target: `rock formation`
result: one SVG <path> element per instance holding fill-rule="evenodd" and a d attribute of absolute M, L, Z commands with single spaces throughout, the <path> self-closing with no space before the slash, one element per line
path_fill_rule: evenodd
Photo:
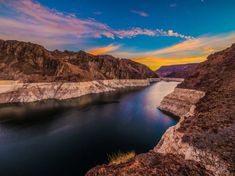
<path fill-rule="evenodd" d="M 100 80 L 84 82 L 70 82 L 62 83 L 64 82 L 41 83 L 18 83 L 20 82 L 0 84 L 0 89 L 2 90 L 0 94 L 0 104 L 5 103 L 22 103 L 39 101 L 49 99 L 63 100 L 64 99 L 76 98 L 84 95 L 91 94 L 114 91 L 120 89 L 132 87 L 142 87 L 147 86 L 151 83 L 146 79 L 140 80 L 141 79 L 136 79 L 131 80 L 131 79 L 126 80 L 124 79 L 118 80 L 112 79 L 114 80 Z"/>
<path fill-rule="evenodd" d="M 230 176 L 235 175 L 235 87 L 235 44 L 229 48 L 217 53 L 210 55 L 207 60 L 194 68 L 192 73 L 180 84 L 177 87 L 174 92 L 167 96 L 162 102 L 159 108 L 170 113 L 180 116 L 180 120 L 178 124 L 168 129 L 157 146 L 151 151 L 145 154 L 138 155 L 133 160 L 123 164 L 117 165 L 104 165 L 91 169 L 86 176 L 111 175 L 200 175 Z"/>
<path fill-rule="evenodd" d="M 109 79 L 143 79 L 153 77 L 158 77 L 156 73 L 152 71 L 147 67 L 143 65 L 127 59 L 120 59 L 107 55 L 102 55 L 96 56 L 83 51 L 73 52 L 66 51 L 62 52 L 57 50 L 53 51 L 49 51 L 37 44 L 15 41 L 8 41 L 0 40 L 0 79 L 7 80 L 20 80 L 24 82 L 41 82 L 64 81 L 68 81 L 72 82 L 81 81 L 102 80 Z"/>
<path fill-rule="evenodd" d="M 155 71 L 158 75 L 162 77 L 177 78 L 185 78 L 190 75 L 190 74 L 194 68 L 198 65 L 197 63 L 194 63 L 190 64 L 183 64 L 179 65 L 163 66 L 159 68 L 159 69 Z"/>

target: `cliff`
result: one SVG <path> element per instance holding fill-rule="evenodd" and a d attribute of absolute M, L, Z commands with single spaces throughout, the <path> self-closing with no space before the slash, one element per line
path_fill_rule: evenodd
<path fill-rule="evenodd" d="M 37 44 L 9 40 L 9 41 L 0 40 L 0 79 L 5 80 L 19 80 L 22 82 L 44 82 L 65 81 L 70 82 L 115 79 L 142 79 L 154 77 L 158 77 L 156 73 L 152 71 L 147 67 L 143 65 L 127 59 L 121 59 L 106 55 L 102 55 L 96 56 L 83 51 L 75 52 L 66 51 L 62 52 L 57 50 L 53 51 L 49 51 Z"/>
<path fill-rule="evenodd" d="M 32 102 L 49 99 L 63 100 L 64 99 L 76 98 L 84 95 L 91 94 L 114 91 L 120 89 L 132 87 L 142 87 L 147 86 L 151 83 L 146 79 L 142 80 L 137 80 L 133 79 L 133 80 L 128 79 L 128 80 L 123 79 L 121 80 L 102 80 L 83 82 L 79 82 L 75 83 L 67 82 L 37 83 L 28 83 L 10 82 L 0 83 L 0 103 L 23 103 Z"/>
<path fill-rule="evenodd" d="M 190 64 L 185 64 L 177 65 L 163 66 L 159 68 L 159 69 L 155 71 L 158 75 L 162 77 L 177 78 L 185 78 L 190 75 L 190 74 L 194 68 L 198 65 L 197 63 L 194 63 Z"/>
<path fill-rule="evenodd" d="M 235 175 L 235 115 L 235 61 L 235 45 L 232 45 L 231 47 L 220 52 L 210 55 L 206 61 L 198 65 L 193 71 L 182 83 L 178 85 L 174 92 L 165 97 L 159 108 L 169 113 L 180 116 L 180 120 L 178 124 L 168 129 L 156 147 L 148 153 L 139 155 L 132 160 L 126 163 L 118 165 L 104 165 L 95 167 L 87 173 L 88 176 L 109 175 L 207 175 L 226 176 Z"/>

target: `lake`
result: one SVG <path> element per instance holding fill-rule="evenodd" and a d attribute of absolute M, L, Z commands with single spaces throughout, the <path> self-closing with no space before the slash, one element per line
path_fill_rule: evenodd
<path fill-rule="evenodd" d="M 62 102 L 52 100 L 36 103 L 26 104 L 4 105 L 0 105 L 0 175 L 5 176 L 58 176 L 83 175 L 91 168 L 98 164 L 107 163 L 107 155 L 119 152 L 135 151 L 137 154 L 149 151 L 157 144 L 166 130 L 177 123 L 177 119 L 169 116 L 158 110 L 157 107 L 164 96 L 173 91 L 178 82 L 167 82 L 161 81 L 140 89 L 124 90 L 116 92 L 84 96 L 76 99 L 68 100 Z"/>

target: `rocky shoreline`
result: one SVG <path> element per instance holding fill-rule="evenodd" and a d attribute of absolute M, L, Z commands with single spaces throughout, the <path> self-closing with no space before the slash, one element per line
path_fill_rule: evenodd
<path fill-rule="evenodd" d="M 174 92 L 166 96 L 160 104 L 159 109 L 173 114 L 179 116 L 180 120 L 177 125 L 170 128 L 166 131 L 158 145 L 153 149 L 157 153 L 168 154 L 172 154 L 183 155 L 185 160 L 191 160 L 202 163 L 205 168 L 213 173 L 213 175 L 231 175 L 225 163 L 219 159 L 216 155 L 214 155 L 209 151 L 204 151 L 197 148 L 189 144 L 184 142 L 184 133 L 179 131 L 180 127 L 181 127 L 181 123 L 185 122 L 185 120 L 192 118 L 195 114 L 196 105 L 199 101 L 199 100 L 205 96 L 205 92 L 196 90 L 188 89 L 175 88 Z"/>
<path fill-rule="evenodd" d="M 88 171 L 87 176 L 96 176 L 101 175 L 105 176 L 114 175 L 128 176 L 145 175 L 158 175 L 162 176 L 171 175 L 190 175 L 199 176 L 203 175 L 224 176 L 235 176 L 235 120 L 234 116 L 235 112 L 235 64 L 234 60 L 235 56 L 235 43 L 231 47 L 219 52 L 213 54 L 209 56 L 207 61 L 199 64 L 182 83 L 178 85 L 174 92 L 166 96 L 159 107 L 162 110 L 180 117 L 180 121 L 177 125 L 172 127 L 167 130 L 158 144 L 154 149 L 144 154 L 138 155 L 130 161 L 117 165 L 104 165 L 98 166 Z"/>
<path fill-rule="evenodd" d="M 158 108 L 163 111 L 179 117 L 180 119 L 178 124 L 168 129 L 162 137 L 160 141 L 156 147 L 152 150 L 147 153 L 138 155 L 131 161 L 125 164 L 117 165 L 104 165 L 98 166 L 92 169 L 86 174 L 87 176 L 110 175 L 137 175 L 143 172 L 146 175 L 156 175 L 154 174 L 162 175 L 173 174 L 177 174 L 181 173 L 178 169 L 182 169 L 182 173 L 184 173 L 186 169 L 190 173 L 196 175 L 212 175 L 211 172 L 213 170 L 200 163 L 197 154 L 201 152 L 197 150 L 182 142 L 183 134 L 179 133 L 176 131 L 180 126 L 181 122 L 187 117 L 191 117 L 194 115 L 195 105 L 205 94 L 203 91 L 192 90 L 188 89 L 175 88 L 173 92 L 167 95 L 161 102 Z M 170 167 L 175 167 L 173 162 L 176 162 L 177 159 L 178 165 L 183 164 L 185 168 L 174 168 L 174 171 L 166 170 L 160 165 L 163 163 L 171 165 Z M 158 166 L 158 169 L 150 167 L 154 161 L 157 163 L 154 167 Z M 143 161 L 146 165 L 141 165 Z M 224 169 L 220 171 L 224 174 Z M 174 157 L 175 161 L 171 161 Z M 220 175 L 221 173 L 217 174 Z"/>
<path fill-rule="evenodd" d="M 84 95 L 100 93 L 105 92 L 115 91 L 120 89 L 134 87 L 144 87 L 150 85 L 150 81 L 147 79 L 123 79 L 121 80 L 115 79 L 113 80 L 102 80 L 83 82 L 63 82 L 41 83 L 21 83 L 16 81 L 11 82 L 7 82 L 0 84 L 0 91 L 1 89 L 0 98 L 0 104 L 7 103 L 25 103 L 39 101 L 48 99 L 65 100 L 63 99 L 77 98 Z"/>

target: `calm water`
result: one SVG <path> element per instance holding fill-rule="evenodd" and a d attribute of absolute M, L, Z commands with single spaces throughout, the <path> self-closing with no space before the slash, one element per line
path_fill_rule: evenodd
<path fill-rule="evenodd" d="M 4 107 L 0 108 L 1 119 L 0 124 L 0 176 L 16 176 L 20 175 L 25 176 L 31 175 L 36 176 L 59 176 L 82 175 L 93 166 L 107 162 L 107 154 L 115 153 L 119 151 L 129 151 L 133 150 L 137 153 L 146 152 L 151 149 L 156 145 L 167 128 L 176 124 L 176 120 L 155 109 L 165 95 L 172 91 L 177 84 L 176 82 L 159 82 L 143 89 L 98 95 L 87 96 L 69 101 L 61 102 L 50 101 L 42 103 L 36 103 L 28 105 L 20 105 Z M 2 117 L 8 116 L 7 119 Z"/>

